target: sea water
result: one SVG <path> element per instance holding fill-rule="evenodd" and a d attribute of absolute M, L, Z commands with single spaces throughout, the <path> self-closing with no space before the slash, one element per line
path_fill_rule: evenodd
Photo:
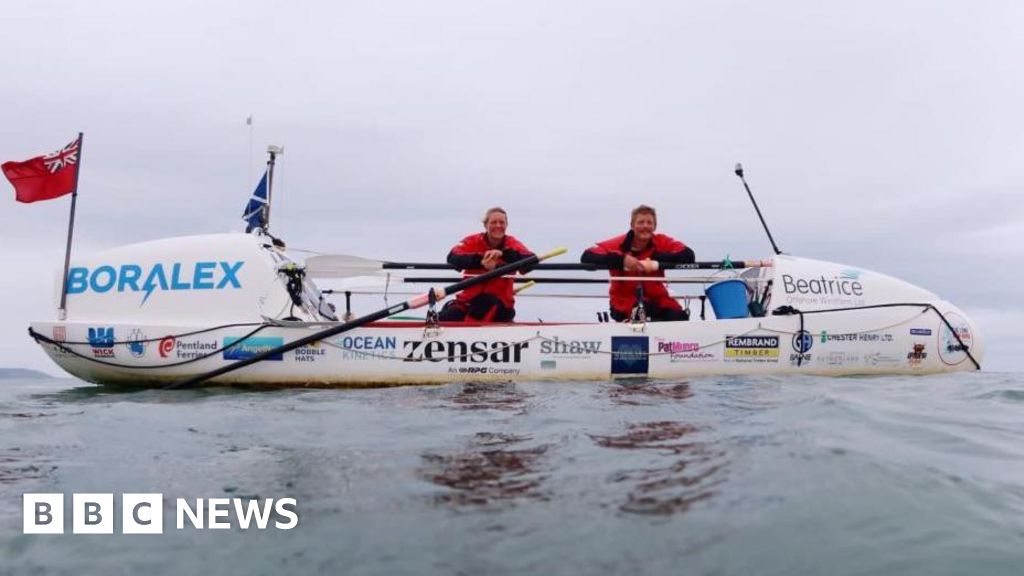
<path fill-rule="evenodd" d="M 1024 373 L 964 373 L 926 377 L 786 378 L 718 377 L 692 380 L 492 384 L 475 383 L 368 390 L 264 391 L 218 388 L 183 391 L 128 391 L 94 386 L 72 379 L 11 379 L 0 381 L 0 574 L 598 574 L 922 574 L 1021 574 L 1024 570 Z M 246 502 L 294 498 L 299 522 L 291 529 L 242 529 L 231 515 L 229 530 L 175 527 L 176 498 L 234 498 Z M 73 493 L 113 493 L 117 518 L 113 535 L 72 534 L 70 514 Z M 161 493 L 164 497 L 163 535 L 121 535 L 120 500 L 123 493 Z M 24 493 L 63 493 L 68 517 L 63 535 L 22 534 Z"/>

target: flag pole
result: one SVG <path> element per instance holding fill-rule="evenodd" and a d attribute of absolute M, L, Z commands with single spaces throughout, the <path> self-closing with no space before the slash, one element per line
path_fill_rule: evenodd
<path fill-rule="evenodd" d="M 269 145 L 267 150 L 269 157 L 267 164 L 267 200 L 264 231 L 269 231 L 270 211 L 272 204 L 272 196 L 274 169 L 276 161 L 276 156 L 283 153 L 283 148 L 275 145 Z"/>
<path fill-rule="evenodd" d="M 75 175 L 74 187 L 72 193 L 66 249 L 63 274 L 61 281 L 61 297 L 58 312 L 58 319 L 62 321 L 66 319 L 66 306 L 67 288 L 73 233 L 78 185 L 83 156 L 83 146 L 84 134 L 79 131 L 78 138 L 78 157 Z"/>

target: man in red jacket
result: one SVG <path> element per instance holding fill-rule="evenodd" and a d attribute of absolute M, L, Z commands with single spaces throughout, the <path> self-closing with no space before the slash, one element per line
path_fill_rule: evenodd
<path fill-rule="evenodd" d="M 657 219 L 655 208 L 641 204 L 633 210 L 631 216 L 631 230 L 627 233 L 598 243 L 582 254 L 580 262 L 608 268 L 613 279 L 609 287 L 611 317 L 618 321 L 627 320 L 637 303 L 637 287 L 642 287 L 642 303 L 647 319 L 654 321 L 687 320 L 688 315 L 676 300 L 670 296 L 664 283 L 655 281 L 636 281 L 614 280 L 615 277 L 665 277 L 660 264 L 691 263 L 695 262 L 694 252 L 683 243 L 666 235 L 656 233 Z"/>
<path fill-rule="evenodd" d="M 478 275 L 502 265 L 517 261 L 533 255 L 531 251 L 514 237 L 506 234 L 507 214 L 500 206 L 488 209 L 483 220 L 485 232 L 470 235 L 462 239 L 448 254 L 447 262 L 457 269 L 463 270 L 464 276 Z M 439 312 L 440 321 L 460 321 L 468 319 L 483 322 L 512 322 L 515 316 L 514 301 L 514 283 L 512 279 L 503 277 L 494 279 L 462 291 Z"/>

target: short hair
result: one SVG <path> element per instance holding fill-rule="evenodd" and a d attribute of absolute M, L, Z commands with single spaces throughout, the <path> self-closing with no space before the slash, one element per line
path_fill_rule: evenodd
<path fill-rule="evenodd" d="M 641 214 L 650 214 L 654 219 L 656 225 L 657 223 L 657 217 L 656 210 L 652 207 L 647 205 L 641 204 L 632 210 L 631 215 L 630 224 L 632 225 L 635 221 L 636 217 Z"/>
<path fill-rule="evenodd" d="M 486 226 L 490 216 L 494 213 L 500 213 L 504 215 L 507 219 L 508 217 L 507 212 L 501 207 L 496 206 L 490 208 L 486 211 L 482 221 Z"/>

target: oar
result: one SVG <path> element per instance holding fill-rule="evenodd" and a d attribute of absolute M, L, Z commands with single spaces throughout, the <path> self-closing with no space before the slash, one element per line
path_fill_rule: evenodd
<path fill-rule="evenodd" d="M 305 259 L 306 274 L 311 277 L 324 278 L 337 278 L 372 274 L 384 270 L 450 270 L 455 268 L 445 263 L 389 262 L 348 255 L 317 255 Z M 753 260 L 719 261 L 706 261 L 682 264 L 663 264 L 659 267 L 663 270 L 695 270 L 700 269 L 717 270 L 725 268 L 733 268 L 737 269 L 772 266 L 772 260 L 751 259 Z M 534 266 L 534 270 L 576 270 L 595 271 L 603 268 L 591 264 L 575 263 L 553 263 Z"/>
<path fill-rule="evenodd" d="M 282 354 L 308 344 L 328 338 L 360 327 L 407 310 L 424 306 L 430 301 L 431 296 L 429 292 L 401 303 L 358 318 L 266 351 L 217 369 L 170 385 L 165 388 L 181 388 L 193 386 L 207 380 L 236 370 L 263 360 L 269 357 Z M 534 255 L 527 258 L 498 267 L 484 274 L 472 277 L 440 289 L 436 288 L 432 289 L 438 301 L 446 297 L 487 281 L 516 271 L 566 252 L 566 248 L 560 248 L 541 256 Z"/>
<path fill-rule="evenodd" d="M 672 284 L 708 284 L 727 278 L 711 278 L 707 277 L 693 278 L 640 277 L 577 278 L 572 277 L 512 277 L 511 280 L 516 283 L 533 282 L 547 284 L 607 284 L 611 282 L 652 282 Z M 455 277 L 405 277 L 396 280 L 405 283 L 435 283 L 454 282 L 459 279 Z M 328 290 L 322 290 L 322 292 L 328 294 L 349 291 L 351 290 Z"/>

